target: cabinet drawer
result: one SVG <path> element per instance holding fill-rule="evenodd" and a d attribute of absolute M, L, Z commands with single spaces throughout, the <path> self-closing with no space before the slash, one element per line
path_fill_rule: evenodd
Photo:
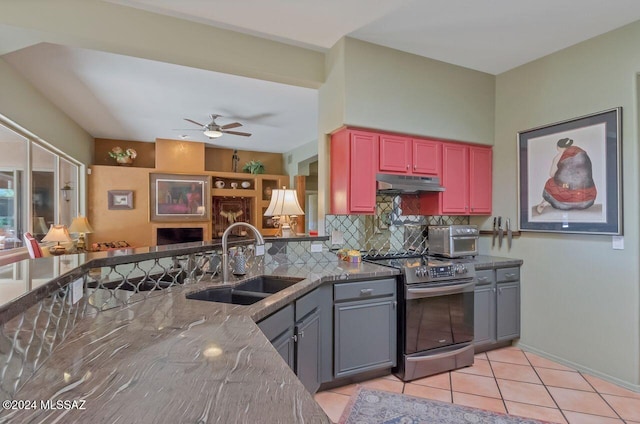
<path fill-rule="evenodd" d="M 519 271 L 519 267 L 513 267 L 509 268 L 501 268 L 496 270 L 497 282 L 518 281 L 520 278 Z"/>
<path fill-rule="evenodd" d="M 294 319 L 294 304 L 290 304 L 271 315 L 258 323 L 258 326 L 267 338 L 271 342 L 290 328 L 293 327 Z"/>
<path fill-rule="evenodd" d="M 484 285 L 491 284 L 495 282 L 494 269 L 489 269 L 491 270 L 484 270 L 476 271 L 477 281 L 476 285 L 481 286 L 479 285 Z"/>
<path fill-rule="evenodd" d="M 396 293 L 396 279 L 385 279 L 381 280 L 377 280 L 335 284 L 334 287 L 334 301 L 351 300 L 363 300 L 374 297 L 385 296 L 394 296 Z"/>

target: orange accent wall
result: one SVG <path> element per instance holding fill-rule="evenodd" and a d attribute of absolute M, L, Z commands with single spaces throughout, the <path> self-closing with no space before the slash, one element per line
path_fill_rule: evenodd
<path fill-rule="evenodd" d="M 203 143 L 163 139 L 156 139 L 156 161 L 155 168 L 160 172 L 166 171 L 176 173 L 202 173 L 205 169 L 205 144 Z"/>

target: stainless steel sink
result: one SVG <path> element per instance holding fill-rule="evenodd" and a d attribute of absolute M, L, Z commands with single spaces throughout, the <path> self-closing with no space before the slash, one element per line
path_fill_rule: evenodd
<path fill-rule="evenodd" d="M 251 292 L 274 294 L 291 286 L 304 279 L 303 278 L 295 277 L 274 276 L 268 275 L 262 275 L 243 282 L 239 284 L 235 287 L 236 289 Z"/>
<path fill-rule="evenodd" d="M 239 284 L 232 288 L 228 287 L 216 287 L 188 294 L 186 298 L 191 299 L 240 305 L 250 305 L 270 296 L 295 284 L 304 279 L 297 277 L 284 277 L 278 276 L 262 275 L 250 279 Z"/>

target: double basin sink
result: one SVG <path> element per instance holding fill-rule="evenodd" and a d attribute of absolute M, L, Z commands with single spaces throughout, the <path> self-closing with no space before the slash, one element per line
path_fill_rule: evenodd
<path fill-rule="evenodd" d="M 232 287 L 216 287 L 192 293 L 186 295 L 187 299 L 226 303 L 240 305 L 250 305 L 268 297 L 295 284 L 305 278 L 265 275 L 261 275 L 242 282 Z"/>

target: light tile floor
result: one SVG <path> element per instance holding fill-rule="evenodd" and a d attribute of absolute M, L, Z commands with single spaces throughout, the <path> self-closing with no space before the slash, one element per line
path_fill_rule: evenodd
<path fill-rule="evenodd" d="M 579 424 L 640 423 L 640 394 L 572 369 L 515 347 L 508 347 L 477 354 L 473 366 L 405 383 L 391 375 L 358 384 L 372 388 L 479 408 L 557 423 Z M 353 384 L 317 393 L 314 397 L 334 423 L 338 421 L 357 385 Z"/>

